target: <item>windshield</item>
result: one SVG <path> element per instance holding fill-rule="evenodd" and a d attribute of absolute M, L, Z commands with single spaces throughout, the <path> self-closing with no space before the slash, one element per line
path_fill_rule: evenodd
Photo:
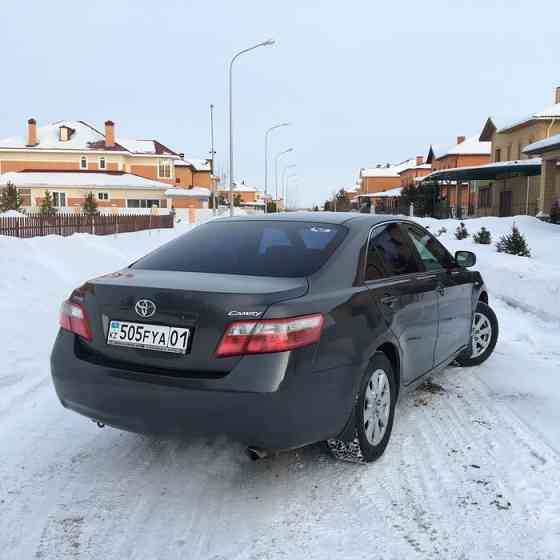
<path fill-rule="evenodd" d="M 323 266 L 339 245 L 347 232 L 346 228 L 339 225 L 293 221 L 215 221 L 198 227 L 184 235 L 154 251 L 134 264 L 131 268 L 142 269 L 278 277 L 303 277 L 311 275 Z"/>

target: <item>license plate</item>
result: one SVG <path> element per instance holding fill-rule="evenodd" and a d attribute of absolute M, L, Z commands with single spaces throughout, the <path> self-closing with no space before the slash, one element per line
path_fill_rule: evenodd
<path fill-rule="evenodd" d="M 183 328 L 160 325 L 142 324 L 139 323 L 110 320 L 107 338 L 107 344 L 111 345 L 147 349 L 181 354 L 185 354 L 187 349 L 190 335 L 190 330 L 187 328 Z"/>

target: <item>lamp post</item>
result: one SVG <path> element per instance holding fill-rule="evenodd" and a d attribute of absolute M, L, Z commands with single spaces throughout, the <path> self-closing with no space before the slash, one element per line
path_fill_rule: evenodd
<path fill-rule="evenodd" d="M 285 150 L 278 153 L 275 157 L 275 200 L 278 201 L 278 162 L 279 158 L 288 153 L 293 152 L 293 148 L 289 148 Z"/>
<path fill-rule="evenodd" d="M 265 152 L 264 175 L 264 188 L 265 198 L 268 193 L 268 136 L 272 131 L 282 127 L 290 126 L 291 123 L 285 122 L 273 126 L 268 129 L 265 133 L 264 152 Z M 267 212 L 267 208 L 265 206 L 265 213 Z"/>
<path fill-rule="evenodd" d="M 285 198 L 286 194 L 286 173 L 289 169 L 293 169 L 297 165 L 295 164 L 289 164 L 291 165 L 284 166 L 282 173 L 281 188 L 282 197 Z"/>
<path fill-rule="evenodd" d="M 234 212 L 233 199 L 233 184 L 234 180 L 233 175 L 234 170 L 233 153 L 233 124 L 232 111 L 233 107 L 232 96 L 232 83 L 233 65 L 237 58 L 246 53 L 263 46 L 271 46 L 274 44 L 274 40 L 269 39 L 269 40 L 259 43 L 236 53 L 231 60 L 229 66 L 229 88 L 228 86 L 229 93 L 228 98 L 229 96 L 229 180 L 230 214 L 232 217 Z"/>
<path fill-rule="evenodd" d="M 288 190 L 288 188 L 289 180 L 293 178 L 297 178 L 297 174 L 291 174 L 293 175 L 289 175 L 286 179 L 285 190 L 284 206 L 285 210 L 287 210 Z"/>
<path fill-rule="evenodd" d="M 211 161 L 210 168 L 211 166 L 211 173 L 210 173 L 212 185 L 212 213 L 215 217 L 216 213 L 217 200 L 216 197 L 216 182 L 214 178 L 214 159 L 216 153 L 214 147 L 214 119 L 213 117 L 214 105 L 210 103 L 210 125 L 211 147 L 210 151 Z"/>

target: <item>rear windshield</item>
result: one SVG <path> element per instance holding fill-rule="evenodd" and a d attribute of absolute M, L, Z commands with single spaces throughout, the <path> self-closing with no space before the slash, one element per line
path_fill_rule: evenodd
<path fill-rule="evenodd" d="M 304 277 L 314 273 L 326 262 L 341 242 L 347 231 L 345 227 L 338 225 L 291 221 L 248 221 L 234 222 L 216 221 L 200 226 L 168 243 L 136 262 L 131 268 L 140 269 L 279 277 Z"/>

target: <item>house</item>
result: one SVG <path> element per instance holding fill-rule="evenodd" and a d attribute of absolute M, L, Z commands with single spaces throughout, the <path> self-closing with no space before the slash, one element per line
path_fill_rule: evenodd
<path fill-rule="evenodd" d="M 474 136 L 467 138 L 461 135 L 456 137 L 456 143 L 447 149 L 441 149 L 431 145 L 425 162 L 431 166 L 432 173 L 440 171 L 464 167 L 484 165 L 490 162 L 491 146 L 490 141 L 481 141 L 478 137 Z M 472 212 L 472 206 L 471 191 L 468 183 L 450 180 L 440 181 L 440 196 L 450 208 L 455 209 L 455 213 L 462 216 Z"/>
<path fill-rule="evenodd" d="M 191 188 L 196 187 L 203 187 L 212 190 L 215 186 L 215 179 L 213 176 L 212 159 L 185 159 L 184 154 L 179 154 L 181 159 L 174 161 L 176 186 Z"/>
<path fill-rule="evenodd" d="M 12 182 L 23 194 L 23 207 L 40 207 L 47 190 L 51 193 L 54 208 L 80 211 L 88 193 L 93 192 L 100 210 L 109 211 L 117 211 L 123 208 L 136 209 L 167 208 L 167 200 L 165 193 L 169 185 L 163 182 L 120 171 L 47 171 L 11 171 L 0 175 L 0 188 Z"/>
<path fill-rule="evenodd" d="M 510 124 L 498 126 L 492 118 L 488 119 L 480 136 L 481 140 L 492 142 L 492 162 L 496 163 L 534 160 L 540 154 L 538 143 L 560 133 L 560 86 L 554 90 L 554 104 Z M 543 159 L 540 176 L 517 173 L 498 176 L 495 181 L 489 182 L 481 192 L 481 201 L 487 205 L 491 212 L 501 215 L 508 215 L 526 213 L 534 214 L 539 213 L 548 214 L 551 204 L 550 175 L 554 175 L 554 168 L 548 155 L 546 160 Z M 532 149 L 537 145 L 537 150 Z M 548 150 L 544 153 L 550 154 Z"/>
<path fill-rule="evenodd" d="M 244 180 L 239 183 L 235 183 L 233 189 L 234 205 L 236 199 L 239 200 L 239 206 L 248 209 L 264 211 L 266 204 L 266 200 L 264 196 L 257 187 L 246 184 Z M 226 202 L 229 202 L 230 193 L 229 188 L 220 189 L 220 194 Z"/>
<path fill-rule="evenodd" d="M 540 211 L 544 215 L 550 215 L 551 210 L 554 205 L 560 205 L 560 133 L 536 142 L 529 145 L 524 148 L 524 154 L 528 157 L 540 156 L 542 158 L 539 194 Z"/>
<path fill-rule="evenodd" d="M 403 187 L 396 187 L 398 188 L 391 189 L 373 194 L 371 198 L 376 213 L 391 214 L 402 214 L 406 213 L 407 209 L 402 207 L 401 202 L 401 196 Z"/>
<path fill-rule="evenodd" d="M 358 181 L 360 186 L 359 198 L 363 200 L 367 198 L 372 199 L 374 194 L 396 188 L 401 187 L 401 172 L 416 165 L 417 161 L 414 157 L 413 159 L 408 159 L 397 164 L 378 164 L 374 167 L 370 168 L 362 168 L 359 173 L 359 177 Z"/>
<path fill-rule="evenodd" d="M 208 189 L 212 183 L 212 169 L 208 161 L 189 160 L 157 140 L 132 140 L 117 136 L 115 124 L 109 120 L 105 122 L 103 132 L 83 121 L 59 121 L 38 128 L 36 119 L 28 119 L 25 135 L 0 140 L 0 182 L 6 183 L 9 172 L 19 174 L 8 176 L 17 180 L 16 185 L 21 192 L 25 207 L 37 207 L 44 195 L 44 190 L 53 191 L 53 198 L 56 206 L 62 208 L 81 208 L 87 193 L 92 191 L 100 207 L 127 208 L 167 207 L 166 190 L 177 185 L 183 188 L 202 187 Z M 205 201 L 202 196 L 197 203 L 202 208 Z M 136 181 L 135 177 L 146 179 L 149 183 Z M 134 189 L 142 183 L 142 190 Z M 38 183 L 43 192 L 38 193 Z M 145 198 L 139 198 L 141 191 Z"/>
<path fill-rule="evenodd" d="M 431 172 L 432 166 L 430 163 L 425 162 L 423 156 L 416 156 L 414 164 L 404 168 L 399 172 L 400 180 L 400 186 L 403 187 L 415 186 L 419 179 L 425 176 Z"/>

